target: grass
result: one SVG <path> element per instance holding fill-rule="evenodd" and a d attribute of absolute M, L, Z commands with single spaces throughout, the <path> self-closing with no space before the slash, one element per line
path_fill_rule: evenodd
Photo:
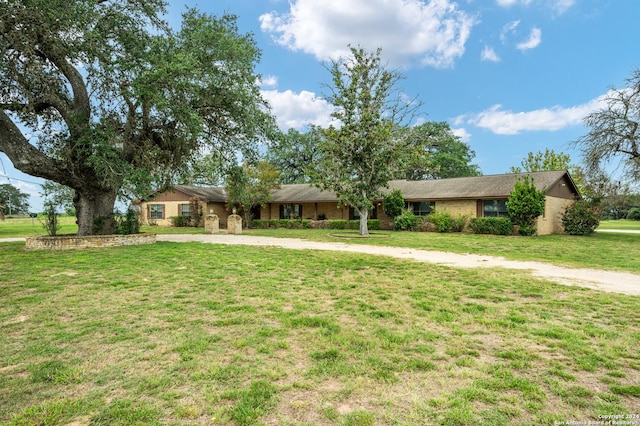
<path fill-rule="evenodd" d="M 612 229 L 621 230 L 629 230 L 640 231 L 640 221 L 628 220 L 609 220 L 605 221 L 601 221 L 598 230 L 608 230 Z"/>
<path fill-rule="evenodd" d="M 388 238 L 354 239 L 335 238 L 330 235 L 335 231 L 328 230 L 265 229 L 242 231 L 247 234 L 265 236 L 298 238 L 319 241 L 344 242 L 351 244 L 361 244 L 391 246 L 431 250 L 499 256 L 512 260 L 543 261 L 565 266 L 580 268 L 593 268 L 609 270 L 622 270 L 640 273 L 640 234 L 630 234 L 597 233 L 588 237 L 561 235 L 551 235 L 530 237 L 478 235 L 467 233 L 443 233 L 399 232 L 387 231 Z"/>
<path fill-rule="evenodd" d="M 520 272 L 497 270 L 461 270 L 373 256 L 220 245 L 158 243 L 154 245 L 78 251 L 26 252 L 22 243 L 1 243 L 0 254 L 0 425 L 71 424 L 90 425 L 182 424 L 248 425 L 253 424 L 402 425 L 425 424 L 452 425 L 535 425 L 566 421 L 598 421 L 600 416 L 638 413 L 640 393 L 640 298 L 551 284 Z"/>

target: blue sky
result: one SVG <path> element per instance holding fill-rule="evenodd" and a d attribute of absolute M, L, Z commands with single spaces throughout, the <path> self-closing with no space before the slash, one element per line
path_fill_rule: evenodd
<path fill-rule="evenodd" d="M 476 152 L 475 160 L 484 174 L 505 173 L 528 154 L 548 148 L 569 153 L 574 163 L 581 163 L 581 157 L 568 144 L 587 132 L 580 119 L 602 105 L 600 99 L 611 86 L 622 87 L 635 68 L 640 67 L 637 44 L 640 39 L 640 2 L 634 0 L 262 0 L 170 0 L 167 19 L 176 26 L 187 5 L 217 16 L 227 12 L 238 16 L 240 32 L 251 32 L 263 56 L 256 69 L 262 77 L 262 92 L 269 101 L 282 129 L 302 128 L 310 123 L 321 125 L 328 123 L 331 107 L 323 98 L 330 75 L 325 66 L 331 60 L 345 54 L 348 44 L 374 50 L 380 46 L 389 68 L 398 69 L 406 78 L 400 82 L 400 89 L 411 97 L 417 96 L 423 103 L 419 120 L 447 121 L 458 135 Z M 14 169 L 4 154 L 0 154 L 0 183 L 7 183 L 6 175 L 13 178 L 10 182 L 32 195 L 32 206 L 37 210 L 39 205 L 37 179 L 22 174 Z"/>

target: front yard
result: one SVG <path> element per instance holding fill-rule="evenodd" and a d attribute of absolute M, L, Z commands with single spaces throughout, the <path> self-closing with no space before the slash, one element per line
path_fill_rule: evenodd
<path fill-rule="evenodd" d="M 501 270 L 462 270 L 364 255 L 289 251 L 284 249 L 172 243 L 77 252 L 26 252 L 22 243 L 1 243 L 0 258 L 0 423 L 12 425 L 37 424 L 87 425 L 182 424 L 472 425 L 551 424 L 563 421 L 601 420 L 602 416 L 640 413 L 640 298 L 551 284 L 517 272 Z M 558 257 L 570 237 L 522 238 L 422 235 L 421 239 L 398 233 L 398 244 L 449 245 L 450 250 L 489 250 L 527 242 L 539 256 Z M 576 241 L 588 263 L 596 260 L 599 246 L 617 247 L 623 257 L 637 257 L 637 236 L 602 235 Z M 600 261 L 611 269 L 624 266 L 623 260 Z M 579 256 L 566 256 L 561 262 L 579 263 Z M 318 233 L 312 238 L 332 238 Z"/>

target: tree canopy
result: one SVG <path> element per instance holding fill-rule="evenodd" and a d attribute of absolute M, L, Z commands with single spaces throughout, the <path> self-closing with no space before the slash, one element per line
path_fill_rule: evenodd
<path fill-rule="evenodd" d="M 18 188 L 10 184 L 0 184 L 0 204 L 1 214 L 7 215 L 12 214 L 27 214 L 29 209 L 29 195 L 21 192 Z"/>
<path fill-rule="evenodd" d="M 584 169 L 578 165 L 572 163 L 570 155 L 562 152 L 557 153 L 552 149 L 546 148 L 544 152 L 540 151 L 535 153 L 529 152 L 526 158 L 521 161 L 521 166 L 513 166 L 509 169 L 511 173 L 516 173 L 559 170 L 568 170 L 574 182 L 580 193 L 584 196 L 588 196 L 591 192 L 591 184 L 587 178 Z"/>
<path fill-rule="evenodd" d="M 594 174 L 606 167 L 611 161 L 619 161 L 619 165 L 630 179 L 637 181 L 640 177 L 640 69 L 636 69 L 630 78 L 626 79 L 627 87 L 620 89 L 612 87 L 605 99 L 605 107 L 588 115 L 583 121 L 589 129 L 588 133 L 579 138 L 574 144 L 582 150 L 588 174 Z"/>
<path fill-rule="evenodd" d="M 239 150 L 247 157 L 251 156 L 256 142 L 267 138 L 273 126 L 267 104 L 260 96 L 254 71 L 259 52 L 251 36 L 239 34 L 235 15 L 209 16 L 192 9 L 184 13 L 180 30 L 174 30 L 161 20 L 166 3 L 160 0 L 4 0 L 0 9 L 0 148 L 20 171 L 65 185 L 73 189 L 80 234 L 112 233 L 113 222 L 110 218 L 117 195 L 145 196 L 154 188 L 166 187 L 204 150 L 230 155 Z M 104 223 L 103 228 L 97 231 L 94 222 Z"/>
<path fill-rule="evenodd" d="M 322 136 L 319 128 L 312 126 L 305 134 L 295 129 L 290 129 L 279 137 L 274 139 L 267 150 L 265 158 L 280 172 L 280 181 L 284 184 L 290 184 L 307 183 L 311 181 L 310 170 L 312 165 L 318 161 L 319 157 L 319 152 L 318 143 Z"/>
<path fill-rule="evenodd" d="M 252 209 L 259 205 L 263 206 L 271 200 L 271 191 L 280 187 L 279 180 L 279 172 L 268 161 L 260 161 L 255 165 L 251 165 L 247 163 L 230 168 L 226 180 L 226 184 L 225 188 L 228 194 L 227 206 L 231 208 L 238 206 L 242 212 L 245 223 L 247 227 L 251 224 L 252 217 Z"/>
<path fill-rule="evenodd" d="M 553 149 L 546 148 L 544 152 L 538 151 L 537 153 L 529 152 L 526 158 L 521 161 L 521 167 L 517 166 L 513 166 L 509 169 L 511 173 L 533 172 L 541 171 L 564 170 L 569 170 L 572 166 L 570 156 L 562 152 L 556 153 Z"/>
<path fill-rule="evenodd" d="M 407 133 L 407 149 L 403 163 L 403 168 L 398 176 L 403 179 L 414 180 L 441 179 L 482 175 L 478 166 L 471 163 L 476 154 L 469 146 L 453 133 L 448 123 L 444 122 L 433 122 L 429 121 L 411 128 L 404 129 Z"/>
<path fill-rule="evenodd" d="M 319 188 L 334 191 L 341 201 L 356 209 L 360 217 L 360 235 L 368 235 L 367 219 L 369 210 L 373 207 L 371 200 L 382 197 L 381 189 L 385 188 L 398 170 L 406 145 L 397 130 L 407 116 L 419 104 L 401 99 L 396 87 L 401 77 L 399 73 L 387 70 L 381 61 L 379 48 L 374 54 L 363 49 L 351 47 L 351 57 L 333 62 L 330 69 L 332 79 L 331 92 L 327 99 L 336 107 L 332 115 L 340 124 L 322 130 L 322 138 L 318 145 L 320 153 L 314 172 L 315 183 Z"/>

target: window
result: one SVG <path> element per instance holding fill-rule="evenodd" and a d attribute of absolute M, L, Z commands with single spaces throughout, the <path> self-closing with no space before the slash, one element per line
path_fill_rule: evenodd
<path fill-rule="evenodd" d="M 407 208 L 413 211 L 414 215 L 419 216 L 425 216 L 430 214 L 435 207 L 435 202 L 430 202 L 427 201 L 423 202 L 407 202 Z"/>
<path fill-rule="evenodd" d="M 191 204 L 180 204 L 179 207 L 179 215 L 182 216 L 191 216 Z"/>
<path fill-rule="evenodd" d="M 279 206 L 280 212 L 280 219 L 302 219 L 302 205 L 296 204 L 284 204 Z"/>
<path fill-rule="evenodd" d="M 164 204 L 151 204 L 150 207 L 150 219 L 164 219 Z"/>
<path fill-rule="evenodd" d="M 506 205 L 506 200 L 483 200 L 483 217 L 509 217 Z"/>

